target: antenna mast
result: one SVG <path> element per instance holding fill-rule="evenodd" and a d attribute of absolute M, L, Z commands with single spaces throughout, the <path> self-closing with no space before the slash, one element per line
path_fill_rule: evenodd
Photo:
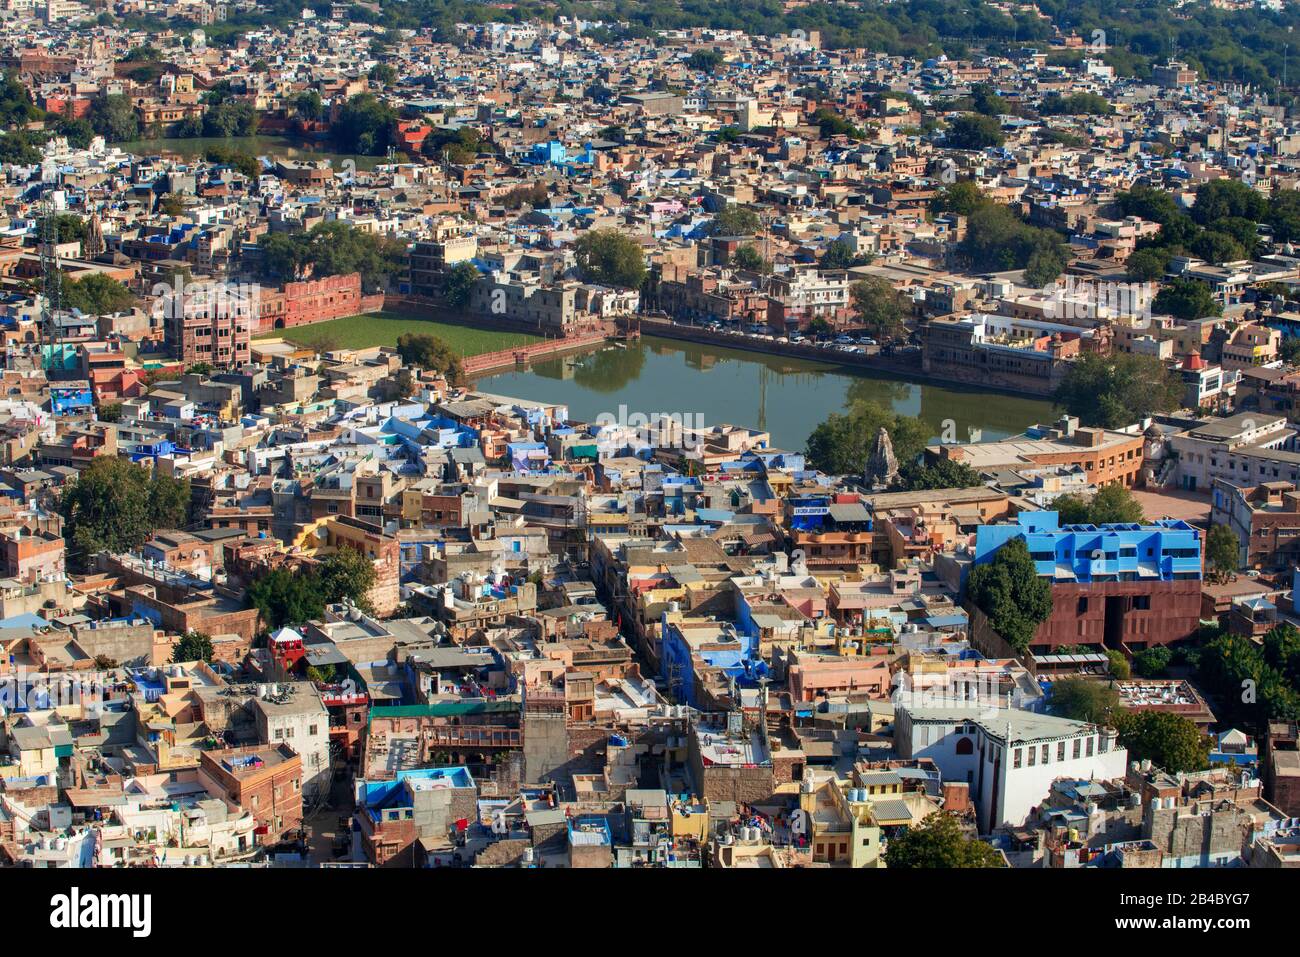
<path fill-rule="evenodd" d="M 60 267 L 57 249 L 58 236 L 53 203 L 49 198 L 41 200 L 41 213 L 39 251 L 42 302 L 39 341 L 42 368 L 47 370 L 53 362 L 53 347 L 62 342 L 62 329 L 57 319 L 63 308 L 62 271 Z M 50 355 L 46 354 L 46 346 L 51 348 Z"/>

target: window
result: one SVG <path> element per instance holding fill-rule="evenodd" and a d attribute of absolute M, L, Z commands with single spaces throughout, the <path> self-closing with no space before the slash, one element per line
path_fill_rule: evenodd
<path fill-rule="evenodd" d="M 1088 612 L 1089 602 L 1087 597 L 1079 597 L 1077 604 L 1077 614 L 1085 614 Z"/>
<path fill-rule="evenodd" d="M 1057 761 L 1060 762 L 1066 760 L 1066 749 L 1064 740 L 1057 743 Z"/>
<path fill-rule="evenodd" d="M 1049 763 L 1049 745 L 1044 743 L 1041 747 L 1041 763 L 1045 765 Z"/>
<path fill-rule="evenodd" d="M 309 736 L 315 737 L 318 733 L 318 725 L 312 723 L 308 729 Z"/>
<path fill-rule="evenodd" d="M 283 729 L 275 729 L 273 736 L 273 740 L 283 740 Z"/>
<path fill-rule="evenodd" d="M 1094 738 L 1088 737 L 1086 744 L 1086 756 L 1091 757 L 1094 755 Z"/>
<path fill-rule="evenodd" d="M 1074 739 L 1073 741 L 1072 756 L 1075 760 L 1081 757 L 1081 739 Z"/>
<path fill-rule="evenodd" d="M 1133 604 L 1134 610 L 1150 610 L 1150 595 L 1139 595 L 1134 597 Z"/>
<path fill-rule="evenodd" d="M 1036 766 L 1037 748 L 1030 746 L 1032 747 L 1027 748 L 1028 765 L 1030 767 Z"/>
<path fill-rule="evenodd" d="M 1021 749 L 1015 749 L 1013 753 L 1013 768 L 1018 769 L 1022 767 L 1022 753 Z"/>

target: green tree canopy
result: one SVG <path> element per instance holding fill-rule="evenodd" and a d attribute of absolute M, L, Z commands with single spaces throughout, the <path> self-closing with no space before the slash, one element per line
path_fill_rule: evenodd
<path fill-rule="evenodd" d="M 135 306 L 135 298 L 123 284 L 103 273 L 92 273 L 82 278 L 62 283 L 62 293 L 65 306 L 78 309 L 89 315 L 102 315 L 125 311 Z"/>
<path fill-rule="evenodd" d="M 319 223 L 306 232 L 267 232 L 259 238 L 260 267 L 263 277 L 281 281 L 293 281 L 309 276 L 314 278 L 359 273 L 365 292 L 381 291 L 391 276 L 405 269 L 406 249 L 400 241 L 360 229 L 344 221 L 332 220 Z"/>
<path fill-rule="evenodd" d="M 1153 310 L 1158 313 L 1166 313 L 1184 321 L 1188 321 L 1220 315 L 1223 307 L 1215 299 L 1209 285 L 1197 279 L 1186 277 L 1177 277 L 1161 288 L 1152 303 Z"/>
<path fill-rule="evenodd" d="M 970 570 L 967 591 L 970 600 L 988 616 L 992 626 L 1013 648 L 1022 653 L 1028 650 L 1038 626 L 1050 616 L 1053 605 L 1050 581 L 1038 575 L 1024 539 L 1016 537 L 999 548 L 990 562 L 977 565 Z"/>
<path fill-rule="evenodd" d="M 171 660 L 174 664 L 195 661 L 211 662 L 214 650 L 212 640 L 208 634 L 192 630 L 185 633 L 178 642 L 174 645 Z"/>
<path fill-rule="evenodd" d="M 1241 550 L 1238 537 L 1228 525 L 1218 524 L 1210 527 L 1206 540 L 1206 559 L 1214 573 L 1222 580 L 1238 571 L 1241 563 L 1240 554 Z"/>
<path fill-rule="evenodd" d="M 905 320 L 910 311 L 908 302 L 886 278 L 869 277 L 852 283 L 850 287 L 850 298 L 859 322 L 873 336 L 883 341 L 899 335 L 904 331 Z"/>
<path fill-rule="evenodd" d="M 99 96 L 92 104 L 88 114 L 88 118 L 95 132 L 111 143 L 130 141 L 136 139 L 139 134 L 139 121 L 129 97 L 117 94 Z"/>
<path fill-rule="evenodd" d="M 394 110 L 370 93 L 361 93 L 349 99 L 340 110 L 337 121 L 331 125 L 330 131 L 340 152 L 370 155 L 383 155 L 390 147 L 396 145 L 396 130 L 397 116 Z"/>
<path fill-rule="evenodd" d="M 832 475 L 861 474 L 873 449 L 879 429 L 884 426 L 889 432 L 898 463 L 910 463 L 919 456 L 930 433 L 919 419 L 899 414 L 875 402 L 859 401 L 853 403 L 845 414 L 834 413 L 816 427 L 807 440 L 806 453 L 809 466 Z"/>
<path fill-rule="evenodd" d="M 752 236 L 761 230 L 761 222 L 757 213 L 749 207 L 737 204 L 729 204 L 714 216 L 708 227 L 709 235 L 724 236 Z"/>
<path fill-rule="evenodd" d="M 1107 724 L 1120 706 L 1118 691 L 1107 681 L 1076 677 L 1068 677 L 1052 682 L 1050 689 L 1050 703 L 1051 713 L 1060 717 L 1102 725 Z"/>
<path fill-rule="evenodd" d="M 646 277 L 645 255 L 639 243 L 631 237 L 614 228 L 590 230 L 582 234 L 575 244 L 575 254 L 578 270 L 584 281 L 628 289 L 638 289 Z"/>
<path fill-rule="evenodd" d="M 1140 711 L 1119 711 L 1116 722 L 1120 742 L 1128 751 L 1130 760 L 1151 760 L 1155 765 L 1172 774 L 1200 771 L 1209 767 L 1210 738 L 1201 732 L 1194 722 L 1183 716 L 1168 712 L 1144 710 Z"/>
<path fill-rule="evenodd" d="M 1052 509 L 1057 511 L 1061 524 L 1140 524 L 1146 521 L 1140 504 L 1129 489 L 1119 484 L 1111 484 L 1099 489 L 1089 500 L 1073 492 L 1058 496 L 1052 503 Z"/>
<path fill-rule="evenodd" d="M 1172 411 L 1180 407 L 1184 389 L 1178 378 L 1156 357 L 1124 353 L 1109 356 L 1087 353 L 1071 363 L 1064 378 L 1054 395 L 1054 401 L 1071 415 L 1077 416 L 1084 425 L 1111 429 L 1129 426 L 1155 414 Z"/>
<path fill-rule="evenodd" d="M 59 510 L 65 522 L 64 534 L 69 546 L 69 560 L 84 568 L 93 555 L 104 550 L 116 553 L 127 552 L 143 544 L 154 530 L 179 527 L 185 524 L 190 502 L 190 484 L 188 479 L 176 479 L 118 457 L 97 456 L 77 478 L 65 486 L 61 493 Z"/>
<path fill-rule="evenodd" d="M 1133 660 L 1133 669 L 1141 678 L 1154 678 L 1162 676 L 1173 660 L 1173 652 L 1167 646 L 1153 646 L 1135 653 Z"/>
<path fill-rule="evenodd" d="M 457 308 L 463 308 L 467 306 L 470 300 L 471 293 L 480 278 L 480 274 L 476 266 L 471 262 L 465 261 L 454 264 L 446 274 L 443 284 L 443 295 L 448 305 Z"/>
<path fill-rule="evenodd" d="M 404 334 L 398 337 L 396 345 L 397 351 L 405 364 L 440 373 L 453 383 L 459 381 L 462 373 L 460 360 L 443 339 L 427 334 Z"/>
<path fill-rule="evenodd" d="M 918 825 L 910 827 L 890 840 L 885 853 L 885 865 L 891 869 L 988 868 L 1003 867 L 1002 858 L 991 845 L 968 837 L 962 831 L 955 817 L 941 811 L 931 815 Z"/>
<path fill-rule="evenodd" d="M 977 487 L 984 484 L 979 472 L 964 463 L 942 457 L 931 464 L 915 460 L 899 467 L 900 490 L 911 491 L 942 489 L 969 488 Z"/>
<path fill-rule="evenodd" d="M 1006 141 L 1000 123 L 993 117 L 972 113 L 968 113 L 957 117 L 950 124 L 945 134 L 944 144 L 953 149 L 968 150 L 982 150 L 989 147 L 1001 146 Z"/>

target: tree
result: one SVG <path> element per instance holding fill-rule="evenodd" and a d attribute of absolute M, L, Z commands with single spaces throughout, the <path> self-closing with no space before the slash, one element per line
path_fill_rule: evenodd
<path fill-rule="evenodd" d="M 1050 94 L 1041 101 L 1038 112 L 1042 115 L 1079 115 L 1102 116 L 1113 114 L 1114 108 L 1105 98 L 1093 93 L 1081 92 L 1062 97 L 1058 94 Z"/>
<path fill-rule="evenodd" d="M 1087 353 L 1071 363 L 1054 396 L 1054 401 L 1086 426 L 1112 429 L 1125 427 L 1155 414 L 1172 411 L 1180 406 L 1183 395 L 1182 382 L 1159 360 L 1151 355 L 1119 354 L 1109 356 Z"/>
<path fill-rule="evenodd" d="M 712 74 L 723 63 L 723 55 L 714 50 L 700 49 L 690 54 L 686 61 L 686 66 L 693 71 Z"/>
<path fill-rule="evenodd" d="M 121 421 L 122 413 L 122 403 L 107 403 L 100 406 L 97 411 L 97 417 L 100 421 L 110 423 L 116 423 Z"/>
<path fill-rule="evenodd" d="M 1110 673 L 1116 680 L 1128 680 L 1131 676 L 1132 670 L 1128 660 L 1123 653 L 1116 649 L 1107 649 L 1106 654 Z"/>
<path fill-rule="evenodd" d="M 171 659 L 171 663 L 181 663 L 195 661 L 211 662 L 214 650 L 211 637 L 204 633 L 192 630 L 185 633 L 175 645 Z"/>
<path fill-rule="evenodd" d="M 918 418 L 900 415 L 875 402 L 859 401 L 852 404 L 846 414 L 833 413 L 815 428 L 807 440 L 806 449 L 807 461 L 811 467 L 832 475 L 861 474 L 873 449 L 879 429 L 883 426 L 889 432 L 897 461 L 901 463 L 911 463 L 920 455 L 930 434 Z"/>
<path fill-rule="evenodd" d="M 338 120 L 330 126 L 330 131 L 340 152 L 370 155 L 383 155 L 391 145 L 396 145 L 395 135 L 397 116 L 394 110 L 369 93 L 362 93 L 353 97 L 340 109 Z"/>
<path fill-rule="evenodd" d="M 397 339 L 396 348 L 405 365 L 415 366 L 441 374 L 454 383 L 458 381 L 462 373 L 460 360 L 446 343 L 435 336 L 426 334 L 403 334 Z"/>
<path fill-rule="evenodd" d="M 87 227 L 85 222 L 78 214 L 62 213 L 54 217 L 54 229 L 58 243 L 81 242 L 87 236 Z"/>
<path fill-rule="evenodd" d="M 982 150 L 989 147 L 1000 147 L 1006 141 L 1000 124 L 995 118 L 972 113 L 960 115 L 953 121 L 946 132 L 944 142 L 949 148 L 963 150 Z"/>
<path fill-rule="evenodd" d="M 575 244 L 575 255 L 579 273 L 584 281 L 621 288 L 636 289 L 642 285 L 646 275 L 645 256 L 641 246 L 632 238 L 615 228 L 590 230 L 582 234 Z"/>
<path fill-rule="evenodd" d="M 908 462 L 899 468 L 900 490 L 911 491 L 942 489 L 973 488 L 984 484 L 979 472 L 964 463 L 943 457 L 932 463 Z"/>
<path fill-rule="evenodd" d="M 1175 774 L 1205 770 L 1209 765 L 1210 740 L 1189 718 L 1169 712 L 1144 710 L 1140 711 L 1119 711 L 1116 722 L 1121 745 L 1128 749 L 1130 760 L 1149 760 L 1168 773 Z"/>
<path fill-rule="evenodd" d="M 267 278 L 283 281 L 297 280 L 308 274 L 316 278 L 359 272 L 364 291 L 372 292 L 382 291 L 390 276 L 404 269 L 405 247 L 399 240 L 364 231 L 338 219 L 319 223 L 306 232 L 275 232 L 262 234 L 258 242 L 261 272 Z"/>
<path fill-rule="evenodd" d="M 1025 281 L 1034 285 L 1045 286 L 1059 275 L 1068 260 L 1068 251 L 1059 233 L 1027 224 L 1011 207 L 981 197 L 968 214 L 966 234 L 958 248 L 959 255 L 976 271 L 1026 270 Z M 964 204 L 970 201 L 970 195 L 949 195 L 950 200 Z"/>
<path fill-rule="evenodd" d="M 77 309 L 89 315 L 102 315 L 121 312 L 131 308 L 135 302 L 135 298 L 123 284 L 103 273 L 93 273 L 83 278 L 67 281 L 63 285 L 63 298 L 65 306 Z"/>
<path fill-rule="evenodd" d="M 301 571 L 294 572 L 284 568 L 272 570 L 255 581 L 247 588 L 247 598 L 251 606 L 258 609 L 264 624 L 272 629 L 320 618 L 325 611 L 320 592 L 313 584 L 309 576 Z"/>
<path fill-rule="evenodd" d="M 158 202 L 158 211 L 162 214 L 169 217 L 179 217 L 184 213 L 185 205 L 183 196 L 175 193 L 168 193 L 160 198 Z"/>
<path fill-rule="evenodd" d="M 1199 678 L 1215 695 L 1222 707 L 1217 710 L 1221 721 L 1244 723 L 1261 732 L 1269 720 L 1300 720 L 1300 694 L 1296 690 L 1298 676 L 1293 672 L 1291 676 L 1273 664 L 1268 655 L 1269 635 L 1265 636 L 1264 648 L 1247 636 L 1219 633 L 1209 638 L 1202 648 L 1197 664 Z M 1273 642 L 1274 654 L 1281 650 L 1275 638 Z"/>
<path fill-rule="evenodd" d="M 869 277 L 853 283 L 850 287 L 850 298 L 859 320 L 865 329 L 878 339 L 884 340 L 892 338 L 903 331 L 907 308 L 903 297 L 888 280 L 877 277 Z"/>
<path fill-rule="evenodd" d="M 292 97 L 288 102 L 287 109 L 291 114 L 301 120 L 311 122 L 318 121 L 323 118 L 324 112 L 323 102 L 319 92 L 312 90 L 303 90 Z"/>
<path fill-rule="evenodd" d="M 1051 713 L 1057 716 L 1100 725 L 1107 724 L 1120 705 L 1119 694 L 1110 682 L 1079 677 L 1068 677 L 1050 683 L 1050 703 Z"/>
<path fill-rule="evenodd" d="M 69 545 L 69 558 L 83 567 L 95 553 L 105 550 L 119 554 L 138 548 L 155 529 L 179 527 L 185 523 L 190 500 L 189 479 L 176 479 L 117 457 L 99 456 L 75 479 L 63 488 L 58 508 L 65 521 L 64 536 Z"/>
<path fill-rule="evenodd" d="M 368 74 L 369 79 L 382 87 L 390 86 L 395 83 L 398 77 L 397 69 L 388 64 L 381 63 L 373 65 Z"/>
<path fill-rule="evenodd" d="M 1050 581 L 1038 575 L 1024 539 L 1020 537 L 1011 540 L 998 549 L 991 561 L 974 567 L 970 572 L 967 590 L 970 600 L 987 615 L 993 628 L 1017 651 L 1022 653 L 1028 650 L 1038 626 L 1050 616 L 1053 605 Z"/>
<path fill-rule="evenodd" d="M 346 599 L 360 606 L 368 606 L 367 594 L 374 585 L 377 577 L 373 561 L 356 549 L 344 546 L 321 562 L 315 581 L 324 604 L 332 604 Z"/>
<path fill-rule="evenodd" d="M 1057 513 L 1061 525 L 1091 524 L 1095 525 L 1112 524 L 1141 524 L 1146 521 L 1141 505 L 1127 488 L 1118 484 L 1103 486 L 1089 500 L 1075 493 L 1062 494 L 1052 501 L 1052 507 Z"/>
<path fill-rule="evenodd" d="M 94 666 L 96 670 L 103 671 L 113 670 L 119 667 L 119 662 L 114 658 L 108 655 L 100 653 L 96 655 L 94 659 Z"/>
<path fill-rule="evenodd" d="M 1300 364 L 1300 336 L 1288 336 L 1282 340 L 1279 352 L 1280 357 L 1289 365 L 1295 365 Z"/>
<path fill-rule="evenodd" d="M 716 214 L 708 227 L 709 234 L 716 236 L 751 236 L 760 231 L 761 223 L 756 212 L 748 207 L 736 204 L 729 204 Z"/>
<path fill-rule="evenodd" d="M 826 270 L 843 270 L 859 264 L 858 259 L 855 255 L 852 246 L 846 241 L 839 238 L 829 243 L 819 262 L 820 268 Z"/>
<path fill-rule="evenodd" d="M 949 212 L 968 217 L 976 210 L 991 202 L 983 194 L 976 183 L 971 180 L 963 180 L 947 185 L 933 202 L 932 209 L 937 212 Z"/>
<path fill-rule="evenodd" d="M 769 268 L 768 264 L 754 245 L 748 243 L 737 250 L 732 261 L 737 268 L 755 272 L 767 272 Z"/>
<path fill-rule="evenodd" d="M 1153 247 L 1135 250 L 1124 262 L 1128 279 L 1139 282 L 1151 282 L 1161 280 L 1165 275 L 1172 257 L 1172 252 L 1164 248 Z"/>
<path fill-rule="evenodd" d="M 87 117 L 95 133 L 104 136 L 109 143 L 131 141 L 139 136 L 139 122 L 129 97 L 118 94 L 109 94 L 97 98 L 92 104 Z"/>
<path fill-rule="evenodd" d="M 1240 180 L 1220 179 L 1206 182 L 1197 188 L 1195 204 L 1192 209 L 1193 218 L 1202 226 L 1227 217 L 1236 217 L 1248 219 L 1254 222 L 1264 221 L 1270 211 L 1267 197 Z"/>
<path fill-rule="evenodd" d="M 443 285 L 443 292 L 444 298 L 448 305 L 460 309 L 468 305 L 472 290 L 479 280 L 481 274 L 472 262 L 464 261 L 455 264 L 447 273 Z"/>
<path fill-rule="evenodd" d="M 1004 866 L 998 852 L 989 844 L 966 837 L 953 815 L 940 811 L 932 814 L 919 825 L 910 827 L 890 840 L 885 852 L 885 865 L 891 869 L 967 868 L 994 868 Z"/>
<path fill-rule="evenodd" d="M 1210 527 L 1206 540 L 1206 558 L 1216 577 L 1221 581 L 1225 580 L 1240 569 L 1240 543 L 1236 534 L 1227 525 L 1220 524 Z"/>
<path fill-rule="evenodd" d="M 1153 678 L 1158 677 L 1166 671 L 1173 659 L 1173 653 L 1167 646 L 1154 646 L 1135 653 L 1133 660 L 1133 670 L 1142 678 Z"/>
<path fill-rule="evenodd" d="M 1166 313 L 1185 321 L 1192 321 L 1206 317 L 1217 316 L 1222 313 L 1222 306 L 1216 301 L 1208 284 L 1194 278 L 1178 277 L 1162 287 L 1152 302 L 1152 308 L 1158 313 Z"/>

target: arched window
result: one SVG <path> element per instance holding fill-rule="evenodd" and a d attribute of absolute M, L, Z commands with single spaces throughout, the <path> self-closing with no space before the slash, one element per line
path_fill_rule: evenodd
<path fill-rule="evenodd" d="M 974 753 L 973 739 L 968 737 L 960 737 L 956 745 L 955 751 L 957 755 L 969 755 Z"/>

